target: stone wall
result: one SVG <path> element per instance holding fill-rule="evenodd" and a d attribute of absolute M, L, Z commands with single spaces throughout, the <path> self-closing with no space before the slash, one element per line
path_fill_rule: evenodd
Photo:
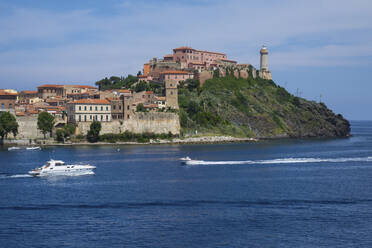
<path fill-rule="evenodd" d="M 33 116 L 29 116 L 23 117 L 25 116 L 16 117 L 19 126 L 18 129 L 18 135 L 15 137 L 18 139 L 36 139 L 43 138 L 44 136 L 37 128 L 37 120 L 38 116 L 36 115 L 31 115 Z"/>
<path fill-rule="evenodd" d="M 129 120 L 114 120 L 116 121 L 102 123 L 102 128 L 100 134 L 113 133 L 117 134 L 127 131 L 134 133 L 142 133 L 149 132 L 158 134 L 171 132 L 173 134 L 180 134 L 180 125 L 179 118 L 178 114 L 174 113 L 164 113 L 160 112 L 148 113 L 141 113 L 134 113 Z M 90 128 L 91 122 L 82 122 L 77 125 L 76 134 L 81 134 L 86 135 Z"/>

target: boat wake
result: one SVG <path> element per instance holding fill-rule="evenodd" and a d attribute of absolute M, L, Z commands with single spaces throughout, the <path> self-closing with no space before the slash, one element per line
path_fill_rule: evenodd
<path fill-rule="evenodd" d="M 89 172 L 77 172 L 61 174 L 53 174 L 41 176 L 37 176 L 39 177 L 48 178 L 69 177 L 82 176 L 88 175 L 92 175 L 96 174 L 92 171 L 87 171 Z M 24 178 L 29 178 L 36 177 L 28 174 L 22 174 L 8 175 L 2 174 L 4 175 L 0 175 L 0 179 L 5 179 Z"/>
<path fill-rule="evenodd" d="M 277 164 L 312 163 L 317 163 L 328 162 L 332 163 L 355 162 L 372 162 L 372 157 L 357 157 L 353 158 L 284 158 L 280 159 L 260 160 L 256 160 L 234 161 L 214 161 L 194 160 L 190 160 L 185 162 L 185 164 L 190 165 L 231 165 L 254 164 Z"/>
<path fill-rule="evenodd" d="M 32 177 L 31 175 L 27 174 L 16 174 L 14 175 L 0 175 L 0 179 L 4 179 L 19 178 L 28 178 Z"/>

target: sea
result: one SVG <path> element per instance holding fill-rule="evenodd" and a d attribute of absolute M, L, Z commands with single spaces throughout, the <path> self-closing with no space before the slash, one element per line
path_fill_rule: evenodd
<path fill-rule="evenodd" d="M 352 137 L 327 139 L 291 139 L 269 140 L 247 143 L 220 144 L 160 145 L 119 145 L 46 147 L 39 151 L 21 150 L 9 151 L 4 147 L 0 149 L 0 247 L 90 247 L 260 247 L 372 247 L 372 121 L 352 121 Z M 45 163 L 50 159 L 59 159 L 71 163 L 88 163 L 97 167 L 93 175 L 48 176 L 39 178 L 28 176 L 28 171 Z M 178 159 L 187 156 L 198 161 L 191 165 L 182 165 Z"/>

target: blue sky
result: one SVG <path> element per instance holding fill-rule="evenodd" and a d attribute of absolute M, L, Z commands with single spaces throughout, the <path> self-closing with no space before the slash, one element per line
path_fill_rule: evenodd
<path fill-rule="evenodd" d="M 189 1 L 163 0 L 154 1 L 136 0 L 73 0 L 56 1 L 48 0 L 1 0 L 0 8 L 0 88 L 35 89 L 37 85 L 44 83 L 83 83 L 92 84 L 105 76 L 135 74 L 151 57 L 158 57 L 172 52 L 172 48 L 185 45 L 199 49 L 226 52 L 229 58 L 242 63 L 251 63 L 258 68 L 259 62 L 259 49 L 263 43 L 269 47 L 269 66 L 275 82 L 285 87 L 292 93 L 298 92 L 305 98 L 318 101 L 321 94 L 324 102 L 333 110 L 352 120 L 372 119 L 371 75 L 372 67 L 372 0 L 323 0 L 305 1 L 301 0 L 263 1 L 232 0 L 228 1 L 216 0 L 193 0 Z"/>

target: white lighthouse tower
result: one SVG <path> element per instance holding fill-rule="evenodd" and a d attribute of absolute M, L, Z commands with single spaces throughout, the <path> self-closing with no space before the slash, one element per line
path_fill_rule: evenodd
<path fill-rule="evenodd" d="M 266 46 L 264 44 L 260 51 L 260 71 L 269 71 L 268 66 L 268 51 Z"/>
<path fill-rule="evenodd" d="M 266 46 L 264 44 L 260 51 L 260 67 L 259 76 L 264 79 L 271 80 L 272 78 L 271 72 L 269 71 L 268 64 L 268 50 Z"/>

